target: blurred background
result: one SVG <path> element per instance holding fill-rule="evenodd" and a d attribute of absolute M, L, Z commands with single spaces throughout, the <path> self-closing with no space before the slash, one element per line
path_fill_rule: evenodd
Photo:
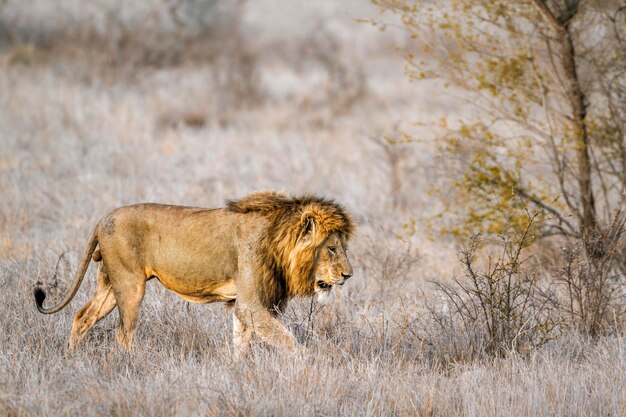
<path fill-rule="evenodd" d="M 364 0 L 302 2 L 201 0 L 83 1 L 0 1 L 0 191 L 0 256 L 22 260 L 33 253 L 54 259 L 60 251 L 75 246 L 102 215 L 116 206 L 144 201 L 208 207 L 221 206 L 225 200 L 260 190 L 282 190 L 291 193 L 314 193 L 337 199 L 354 212 L 359 224 L 359 240 L 384 238 L 389 245 L 404 245 L 406 251 L 431 253 L 426 262 L 440 263 L 446 243 L 425 242 L 424 223 L 419 220 L 433 214 L 438 202 L 427 195 L 430 187 L 438 181 L 437 162 L 427 130 L 406 144 L 396 138 L 412 130 L 414 120 L 436 120 L 444 114 L 451 116 L 458 110 L 450 98 L 439 95 L 436 83 L 411 84 L 403 70 L 403 57 L 396 49 L 405 47 L 410 33 L 397 29 L 383 32 L 365 20 L 379 17 L 380 9 Z"/>

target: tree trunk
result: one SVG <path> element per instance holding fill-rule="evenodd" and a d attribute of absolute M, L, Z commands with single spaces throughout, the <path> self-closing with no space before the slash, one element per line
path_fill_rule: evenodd
<path fill-rule="evenodd" d="M 566 2 L 566 8 L 562 15 L 556 17 L 548 7 L 544 0 L 531 0 L 546 22 L 556 31 L 558 39 L 561 45 L 561 63 L 564 74 L 565 87 L 572 111 L 571 118 L 575 135 L 576 155 L 578 172 L 577 177 L 580 196 L 581 210 L 579 214 L 580 234 L 586 243 L 594 241 L 593 237 L 597 224 L 594 196 L 591 177 L 592 173 L 592 167 L 589 148 L 590 144 L 586 121 L 586 112 L 585 95 L 579 80 L 576 64 L 576 53 L 570 28 L 570 22 L 577 13 L 578 1 Z M 592 247 L 587 247 L 587 254 L 592 255 L 597 251 Z"/>
<path fill-rule="evenodd" d="M 559 35 L 562 46 L 562 64 L 566 77 L 568 97 L 572 107 L 572 121 L 574 125 L 577 157 L 579 190 L 582 208 L 580 221 L 581 229 L 581 235 L 585 238 L 591 237 L 596 227 L 596 216 L 594 196 L 591 179 L 591 173 L 592 169 L 589 148 L 589 138 L 586 123 L 586 112 L 585 95 L 580 85 L 575 62 L 575 51 L 569 26 L 565 26 Z"/>

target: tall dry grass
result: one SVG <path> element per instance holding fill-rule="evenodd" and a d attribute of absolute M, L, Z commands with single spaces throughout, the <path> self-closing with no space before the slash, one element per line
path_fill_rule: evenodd
<path fill-rule="evenodd" d="M 219 415 L 425 415 L 449 416 L 520 415 L 622 415 L 625 406 L 626 362 L 626 341 L 623 337 L 602 339 L 596 344 L 575 336 L 550 343 L 526 358 L 512 354 L 501 359 L 442 365 L 438 358 L 446 353 L 429 351 L 413 334 L 416 315 L 398 306 L 409 301 L 391 294 L 383 303 L 374 288 L 352 288 L 309 318 L 309 302 L 296 302 L 283 318 L 307 348 L 304 354 L 293 356 L 257 347 L 249 360 L 234 363 L 232 356 L 230 313 L 223 306 L 191 306 L 155 284 L 149 285 L 141 315 L 135 348 L 129 352 L 118 349 L 114 335 L 116 317 L 108 318 L 94 328 L 77 354 L 67 354 L 65 347 L 73 309 L 87 298 L 94 281 L 90 280 L 70 308 L 54 316 L 41 316 L 33 307 L 30 292 L 31 282 L 45 266 L 35 260 L 28 262 L 7 262 L 2 265 L 1 284 L 0 415 L 118 415 L 122 416 Z M 443 349 L 448 345 L 441 339 L 436 347 Z"/>

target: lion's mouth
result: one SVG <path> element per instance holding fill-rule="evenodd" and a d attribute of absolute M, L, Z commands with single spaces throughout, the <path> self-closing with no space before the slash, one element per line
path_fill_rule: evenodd
<path fill-rule="evenodd" d="M 318 287 L 324 290 L 329 290 L 331 289 L 333 285 L 331 284 L 329 284 L 321 280 L 318 280 L 317 283 Z"/>

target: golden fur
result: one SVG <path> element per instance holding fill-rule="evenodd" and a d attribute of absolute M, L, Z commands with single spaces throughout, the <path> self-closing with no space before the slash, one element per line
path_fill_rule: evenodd
<path fill-rule="evenodd" d="M 341 284 L 352 275 L 352 268 L 346 256 L 347 243 L 354 230 L 354 224 L 346 210 L 336 202 L 313 196 L 292 197 L 275 193 L 257 193 L 236 201 L 229 201 L 225 209 L 206 209 L 150 204 L 127 206 L 114 210 L 101 220 L 92 233 L 71 289 L 62 302 L 51 308 L 42 308 L 46 293 L 38 287 L 34 292 L 38 310 L 47 314 L 59 311 L 69 303 L 79 288 L 90 261 L 99 262 L 96 294 L 75 316 L 69 343 L 73 349 L 93 325 L 103 318 L 117 306 L 120 312 L 118 339 L 123 346 L 130 347 L 147 279 L 156 278 L 166 287 L 189 301 L 204 303 L 220 301 L 234 303 L 234 340 L 239 352 L 246 352 L 254 332 L 268 344 L 294 349 L 296 340 L 276 319 L 275 314 L 283 309 L 290 297 L 298 296 L 326 295 L 335 284 Z"/>

